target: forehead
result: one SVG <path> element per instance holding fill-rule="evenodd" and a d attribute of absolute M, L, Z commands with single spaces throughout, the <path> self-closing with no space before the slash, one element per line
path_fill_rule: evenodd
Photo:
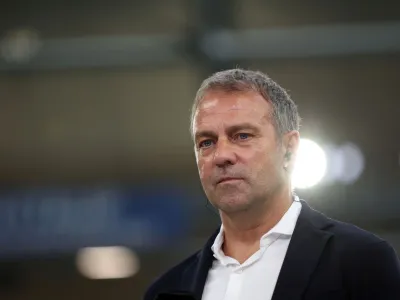
<path fill-rule="evenodd" d="M 271 104 L 259 94 L 253 91 L 243 92 L 208 91 L 200 102 L 195 114 L 194 123 L 194 129 L 209 124 L 223 121 L 225 124 L 234 123 L 238 121 L 243 121 L 255 123 L 262 123 L 269 122 L 271 113 L 272 111 Z"/>

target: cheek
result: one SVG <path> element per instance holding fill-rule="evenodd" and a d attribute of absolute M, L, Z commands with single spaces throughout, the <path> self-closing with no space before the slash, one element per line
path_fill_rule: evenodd
<path fill-rule="evenodd" d="M 206 187 L 212 184 L 212 174 L 213 172 L 212 165 L 206 161 L 203 160 L 198 162 L 198 169 L 200 180 L 203 186 Z"/>
<path fill-rule="evenodd" d="M 252 167 L 250 168 L 254 171 L 251 173 L 256 176 L 261 173 L 266 173 L 275 172 L 276 163 L 275 160 L 274 155 L 271 153 L 267 153 L 265 151 L 259 152 L 254 153 L 251 157 L 247 157 L 249 162 L 251 161 Z"/>
<path fill-rule="evenodd" d="M 204 161 L 204 160 L 201 159 L 197 161 L 197 164 L 199 175 L 202 180 L 207 176 L 207 172 L 206 165 Z"/>
<path fill-rule="evenodd" d="M 246 151 L 242 151 L 242 155 L 241 156 L 242 158 L 245 162 L 253 164 L 255 166 L 259 166 L 259 167 L 269 160 L 269 156 L 266 150 L 264 149 L 256 149 L 252 148 L 254 149 L 246 149 Z"/>

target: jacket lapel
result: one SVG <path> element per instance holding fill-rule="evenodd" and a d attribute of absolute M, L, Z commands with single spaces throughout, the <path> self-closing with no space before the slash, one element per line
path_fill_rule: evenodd
<path fill-rule="evenodd" d="M 185 290 L 189 285 L 190 291 L 194 295 L 196 299 L 201 299 L 207 278 L 209 270 L 212 266 L 214 259 L 213 253 L 211 248 L 218 233 L 220 229 L 218 228 L 215 232 L 209 239 L 203 249 L 198 253 L 196 262 L 188 268 L 183 276 L 182 288 Z"/>
<path fill-rule="evenodd" d="M 317 264 L 325 246 L 332 234 L 323 230 L 331 225 L 328 218 L 313 210 L 302 200 L 302 207 L 283 265 L 277 281 L 272 300 L 300 300 L 306 289 L 311 276 Z M 196 299 L 201 299 L 210 267 L 211 268 L 214 258 L 211 247 L 219 231 L 219 227 L 209 239 L 204 247 L 198 254 L 197 260 L 193 265 L 188 267 L 183 277 L 182 288 L 185 289 L 189 286 Z"/>
<path fill-rule="evenodd" d="M 326 231 L 322 230 L 330 225 L 329 219 L 323 216 L 319 213 L 313 210 L 302 200 L 302 209 L 297 222 L 280 274 L 277 281 L 272 300 L 298 300 L 302 298 L 312 273 L 316 267 L 320 257 L 327 242 L 333 234 Z"/>

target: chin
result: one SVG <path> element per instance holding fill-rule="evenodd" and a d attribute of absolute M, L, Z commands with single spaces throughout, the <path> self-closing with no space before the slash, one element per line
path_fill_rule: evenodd
<path fill-rule="evenodd" d="M 229 213 L 238 212 L 248 210 L 248 209 L 251 205 L 251 204 L 248 199 L 248 197 L 244 197 L 243 195 L 227 195 L 220 197 L 218 200 L 214 202 L 214 206 L 220 210 L 224 212 Z"/>

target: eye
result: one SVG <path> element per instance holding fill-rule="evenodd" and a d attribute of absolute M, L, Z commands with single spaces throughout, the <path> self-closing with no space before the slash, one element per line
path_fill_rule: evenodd
<path fill-rule="evenodd" d="M 212 140 L 208 139 L 208 140 L 201 141 L 198 146 L 200 148 L 206 148 L 211 146 L 212 144 Z"/>
<path fill-rule="evenodd" d="M 251 136 L 247 133 L 240 133 L 236 135 L 236 139 L 241 140 L 245 140 L 249 138 Z"/>

